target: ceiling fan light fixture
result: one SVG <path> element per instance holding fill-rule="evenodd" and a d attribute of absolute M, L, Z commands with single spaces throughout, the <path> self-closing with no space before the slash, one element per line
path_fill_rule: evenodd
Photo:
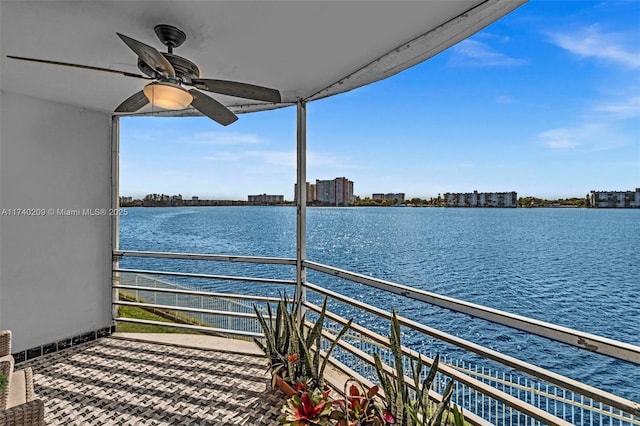
<path fill-rule="evenodd" d="M 193 96 L 186 90 L 175 84 L 164 82 L 153 82 L 144 87 L 143 91 L 148 100 L 154 105 L 165 109 L 174 110 L 180 110 L 189 106 L 193 100 Z"/>

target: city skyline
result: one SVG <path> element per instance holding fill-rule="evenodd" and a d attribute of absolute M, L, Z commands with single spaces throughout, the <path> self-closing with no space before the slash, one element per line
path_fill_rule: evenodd
<path fill-rule="evenodd" d="M 346 176 L 354 182 L 354 194 L 404 192 L 409 197 L 431 198 L 446 192 L 505 191 L 548 199 L 583 197 L 591 191 L 624 191 L 640 187 L 640 49 L 639 2 L 540 2 L 532 1 L 484 30 L 422 64 L 383 81 L 343 94 L 308 104 L 308 181 Z M 224 199 L 240 199 L 255 193 L 281 194 L 292 200 L 295 177 L 295 108 L 288 108 L 244 115 L 227 129 L 202 118 L 123 117 L 121 121 L 120 194 L 138 197 L 157 192 Z"/>

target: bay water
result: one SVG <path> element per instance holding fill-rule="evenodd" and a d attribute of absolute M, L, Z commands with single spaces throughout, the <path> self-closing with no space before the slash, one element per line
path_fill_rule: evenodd
<path fill-rule="evenodd" d="M 385 208 L 323 208 L 307 208 L 307 259 L 314 261 L 475 303 L 640 346 L 640 210 L 563 209 Z M 223 207 L 127 208 L 127 215 L 120 218 L 120 249 L 137 250 L 256 256 L 295 257 L 295 208 L 262 206 Z M 309 281 L 388 310 L 397 309 L 401 315 L 633 400 L 640 401 L 640 367 L 570 347 L 453 312 L 311 271 L 308 276 Z M 157 259 L 125 259 L 121 266 L 146 269 L 294 279 L 294 270 L 270 265 L 218 264 Z M 277 295 L 282 289 L 274 286 L 192 280 L 187 284 L 218 291 L 233 290 L 253 293 Z M 422 350 L 444 351 L 455 358 L 469 355 L 407 331 L 405 338 L 407 343 Z M 387 334 L 389 326 L 364 316 L 355 319 L 373 330 Z M 349 316 L 348 308 L 335 307 L 341 315 Z"/>

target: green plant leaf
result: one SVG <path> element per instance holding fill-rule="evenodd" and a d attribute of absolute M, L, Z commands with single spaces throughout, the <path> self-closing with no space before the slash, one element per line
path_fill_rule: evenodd
<path fill-rule="evenodd" d="M 256 306 L 254 305 L 253 307 L 264 334 L 265 334 L 266 346 L 262 346 L 266 349 L 265 354 L 269 357 L 276 353 L 275 346 L 275 342 L 272 329 Z"/>
<path fill-rule="evenodd" d="M 326 366 L 331 353 L 337 345 L 339 340 L 347 333 L 351 326 L 353 320 L 349 320 L 344 326 L 331 343 L 329 347 L 326 352 L 322 365 L 321 369 L 320 367 L 319 375 L 322 376 L 324 372 Z"/>
<path fill-rule="evenodd" d="M 461 410 L 459 412 L 458 407 L 458 406 L 454 404 L 452 412 L 453 412 L 454 424 L 456 426 L 464 426 L 464 418 L 463 414 Z"/>
<path fill-rule="evenodd" d="M 327 302 L 327 297 L 325 297 L 323 303 L 320 313 L 312 329 L 307 337 L 307 342 L 306 342 L 309 347 L 319 338 L 324 327 L 324 319 L 326 314 Z"/>
<path fill-rule="evenodd" d="M 454 381 L 450 380 L 443 394 L 443 398 L 440 404 L 437 405 L 436 411 L 429 421 L 428 426 L 434 426 L 441 424 L 444 413 L 448 410 L 451 397 L 452 397 Z"/>

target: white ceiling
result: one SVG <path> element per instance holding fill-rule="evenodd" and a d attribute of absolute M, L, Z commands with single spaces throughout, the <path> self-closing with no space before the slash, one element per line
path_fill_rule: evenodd
<path fill-rule="evenodd" d="M 265 109 L 284 105 L 300 100 L 311 100 L 343 92 L 384 78 L 425 60 L 488 25 L 522 4 L 525 0 L 365 1 L 75 1 L 0 1 L 0 89 L 109 113 L 126 98 L 143 87 L 147 81 L 108 73 L 7 59 L 6 54 L 89 65 L 138 73 L 135 54 L 115 35 L 119 32 L 165 51 L 154 32 L 154 26 L 161 23 L 177 26 L 187 34 L 187 41 L 173 52 L 198 64 L 203 78 L 235 80 L 279 89 L 284 96 L 282 105 L 259 105 L 254 101 L 216 95 L 214 97 L 237 112 Z"/>

